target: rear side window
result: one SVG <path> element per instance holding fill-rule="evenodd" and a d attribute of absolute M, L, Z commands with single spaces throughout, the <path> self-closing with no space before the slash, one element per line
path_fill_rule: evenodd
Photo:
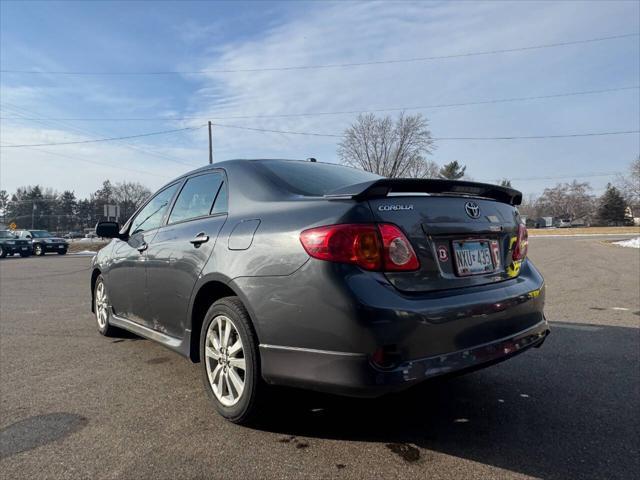
<path fill-rule="evenodd" d="M 261 160 L 254 163 L 277 183 L 292 193 L 307 196 L 321 196 L 345 186 L 376 180 L 382 178 L 378 175 L 360 170 L 335 164 L 312 162 L 273 160 Z"/>
<path fill-rule="evenodd" d="M 160 227 L 167 211 L 169 205 L 180 183 L 177 183 L 170 186 L 156 194 L 138 214 L 132 222 L 130 229 L 131 235 L 137 233 L 154 229 Z"/>
<path fill-rule="evenodd" d="M 220 213 L 214 206 L 214 202 L 218 205 L 216 198 L 219 194 L 223 181 L 223 176 L 220 172 L 215 172 L 194 177 L 188 179 L 178 196 L 169 218 L 169 223 L 174 223 L 209 215 L 212 213 Z M 222 211 L 226 211 L 226 207 Z"/>

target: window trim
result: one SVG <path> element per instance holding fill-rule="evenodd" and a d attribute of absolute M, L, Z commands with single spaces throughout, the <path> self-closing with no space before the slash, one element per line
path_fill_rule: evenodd
<path fill-rule="evenodd" d="M 156 192 L 142 205 L 141 205 L 126 223 L 119 233 L 131 236 L 130 230 L 133 222 L 147 205 L 163 192 L 172 187 L 178 186 L 178 188 L 169 201 L 168 206 L 172 208 L 178 191 L 181 191 L 181 184 L 184 185 L 184 178 L 181 178 L 173 182 L 172 182 Z M 168 215 L 165 212 L 159 226 L 152 229 L 142 231 L 134 234 L 150 232 L 164 226 Z"/>
<path fill-rule="evenodd" d="M 221 169 L 212 169 L 204 172 L 199 172 L 196 174 L 185 177 L 184 181 L 177 194 L 174 198 L 170 210 L 165 219 L 165 222 L 160 227 L 178 225 L 192 221 L 221 216 L 228 215 L 228 187 L 227 190 L 227 211 L 215 213 L 211 213 L 214 207 L 224 183 L 228 183 L 225 170 Z M 173 222 L 169 222 L 176 202 L 180 194 L 190 179 L 205 175 L 211 174 L 216 173 L 221 175 L 222 181 L 217 191 L 210 208 L 208 214 L 180 220 Z"/>

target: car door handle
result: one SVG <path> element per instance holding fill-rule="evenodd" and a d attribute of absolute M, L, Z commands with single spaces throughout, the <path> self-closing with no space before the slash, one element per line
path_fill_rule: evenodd
<path fill-rule="evenodd" d="M 137 250 L 141 253 L 145 251 L 148 247 L 148 244 L 145 242 L 143 242 L 139 247 L 138 245 Z"/>
<path fill-rule="evenodd" d="M 209 240 L 209 236 L 207 235 L 203 232 L 201 232 L 192 239 L 190 241 L 193 245 L 198 246 L 203 243 L 207 242 Z"/>

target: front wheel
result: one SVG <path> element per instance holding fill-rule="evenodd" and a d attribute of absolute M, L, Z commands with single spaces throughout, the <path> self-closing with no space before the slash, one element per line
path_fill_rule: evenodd
<path fill-rule="evenodd" d="M 33 247 L 34 253 L 34 255 L 39 256 L 43 256 L 45 253 L 43 246 L 39 244 L 37 244 Z"/>
<path fill-rule="evenodd" d="M 5 258 L 7 254 L 4 248 L 0 245 L 0 258 Z"/>
<path fill-rule="evenodd" d="M 107 291 L 102 275 L 99 275 L 96 281 L 94 291 L 94 310 L 99 332 L 105 336 L 113 336 L 116 332 L 116 328 L 109 324 L 110 314 L 111 309 Z"/>
<path fill-rule="evenodd" d="M 260 375 L 256 337 L 248 313 L 241 302 L 237 297 L 228 297 L 215 302 L 206 313 L 202 326 L 200 340 L 200 355 L 202 366 L 202 376 L 205 388 L 217 411 L 225 418 L 233 423 L 242 424 L 248 423 L 256 413 L 259 395 L 264 389 Z"/>

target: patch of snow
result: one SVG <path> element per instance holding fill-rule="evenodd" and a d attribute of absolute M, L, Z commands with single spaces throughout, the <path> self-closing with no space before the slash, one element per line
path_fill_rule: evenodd
<path fill-rule="evenodd" d="M 613 242 L 616 245 L 623 246 L 621 247 L 639 248 L 640 250 L 640 237 L 636 237 L 628 240 Z"/>
<path fill-rule="evenodd" d="M 92 256 L 96 255 L 97 252 L 88 250 L 83 250 L 85 251 L 82 251 L 71 253 L 71 255 L 88 255 Z"/>

